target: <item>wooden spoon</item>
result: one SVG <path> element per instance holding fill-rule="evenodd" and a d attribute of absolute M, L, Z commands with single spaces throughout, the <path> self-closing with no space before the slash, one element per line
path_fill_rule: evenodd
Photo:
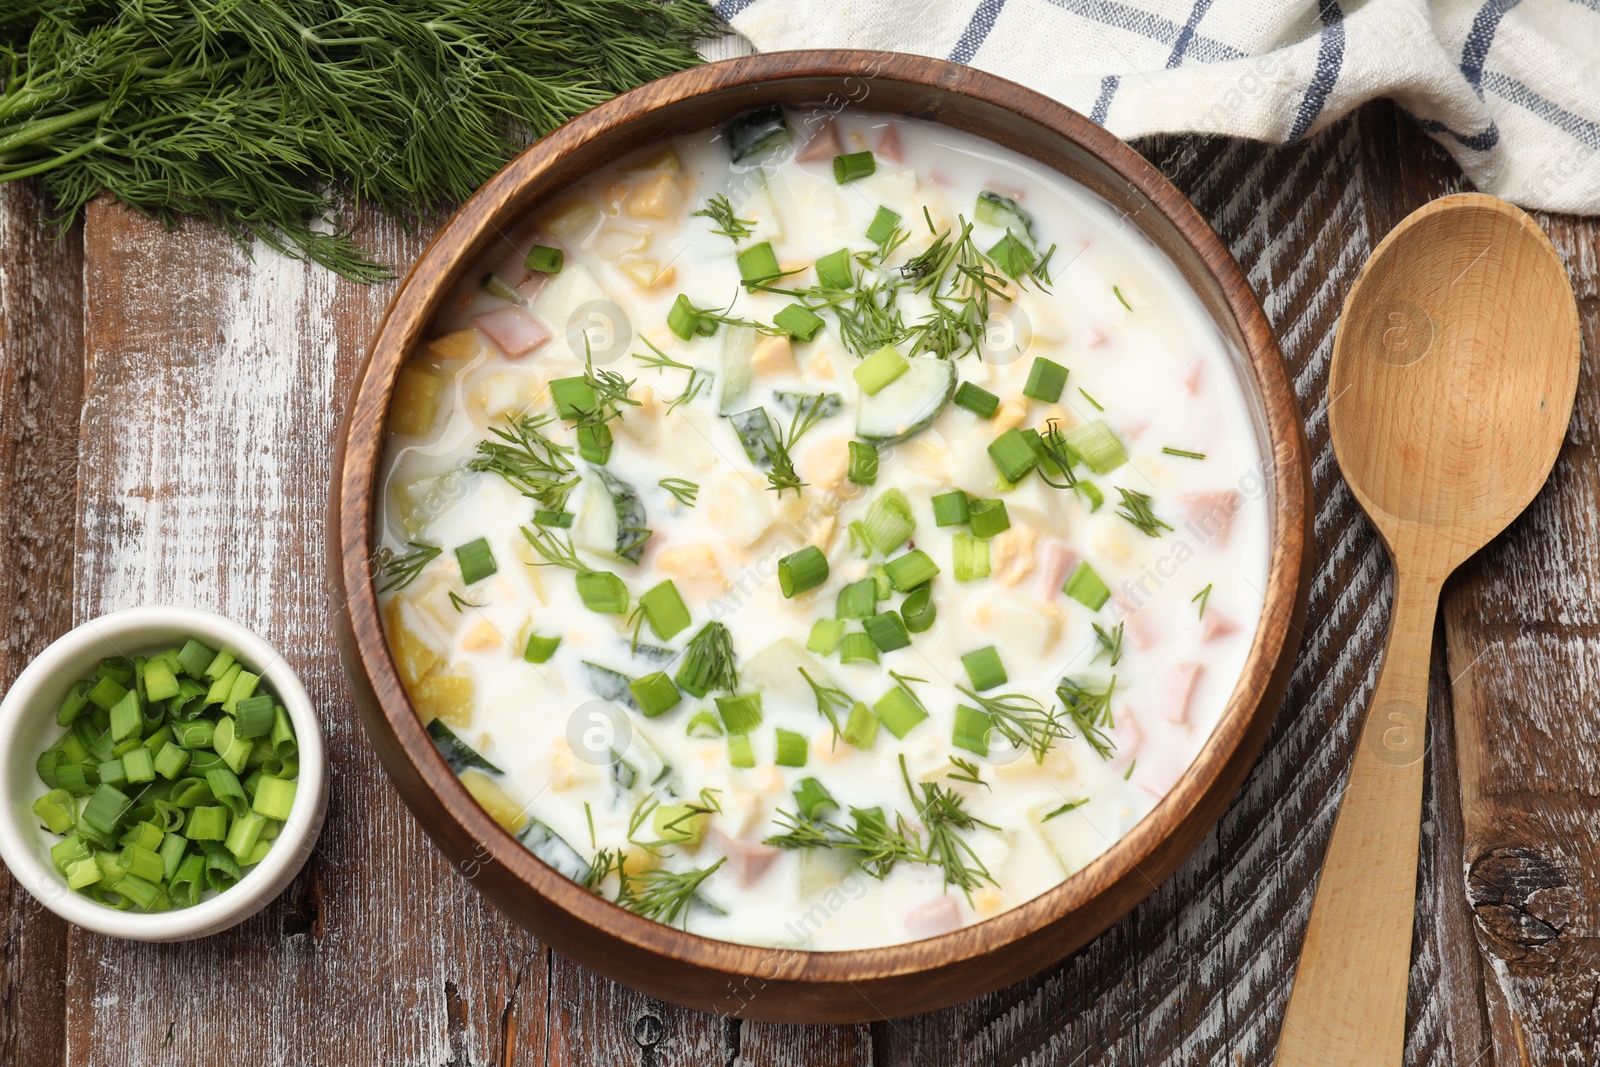
<path fill-rule="evenodd" d="M 1335 344 L 1329 382 L 1329 422 L 1335 453 L 1352 491 L 1381 534 L 1394 560 L 1395 596 L 1384 658 L 1324 863 L 1277 1051 L 1277 1067 L 1401 1067 L 1418 853 L 1430 654 L 1438 599 L 1443 581 L 1523 510 L 1544 484 L 1563 440 L 1574 400 L 1580 357 L 1579 322 L 1570 281 L 1550 241 L 1524 211 L 1491 196 L 1465 193 L 1434 201 L 1409 216 L 1380 243 L 1347 297 Z"/>

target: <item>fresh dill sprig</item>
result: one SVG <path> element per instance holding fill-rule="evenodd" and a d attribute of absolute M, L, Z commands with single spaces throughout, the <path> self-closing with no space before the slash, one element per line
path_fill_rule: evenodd
<path fill-rule="evenodd" d="M 692 691 L 707 692 L 714 690 L 734 691 L 738 684 L 738 672 L 730 633 L 722 622 L 710 621 L 692 638 L 684 651 L 677 676 L 680 686 Z"/>
<path fill-rule="evenodd" d="M 946 776 L 952 780 L 980 786 L 990 789 L 989 783 L 983 781 L 979 767 L 975 762 L 952 755 L 949 760 L 953 769 L 946 772 Z"/>
<path fill-rule="evenodd" d="M 379 552 L 379 567 L 388 580 L 380 587 L 379 592 L 384 593 L 405 588 L 418 577 L 426 565 L 443 553 L 441 548 L 414 541 L 407 541 L 408 546 L 414 551 L 397 556 L 387 547 Z"/>
<path fill-rule="evenodd" d="M 737 294 L 722 311 L 699 307 L 685 299 L 686 310 L 696 319 L 727 325 L 748 327 L 760 333 L 773 336 L 786 335 L 785 331 L 771 324 L 738 317 L 731 314 L 732 309 L 737 300 Z"/>
<path fill-rule="evenodd" d="M 980 827 L 998 831 L 998 827 L 980 820 L 965 809 L 965 799 L 952 789 L 934 782 L 920 782 L 913 787 L 903 753 L 899 759 L 902 777 L 927 836 L 926 854 L 931 862 L 942 867 L 945 884 L 958 886 L 970 900 L 972 891 L 986 882 L 994 884 L 993 878 L 970 844 L 955 832 Z"/>
<path fill-rule="evenodd" d="M 447 594 L 452 605 L 457 612 L 461 614 L 463 607 L 478 608 L 485 606 L 484 604 L 476 603 L 467 600 L 452 590 Z"/>
<path fill-rule="evenodd" d="M 525 539 L 543 558 L 544 562 L 533 564 L 537 566 L 560 566 L 578 573 L 587 573 L 592 569 L 585 565 L 578 557 L 570 539 L 563 541 L 550 529 L 541 527 L 534 531 L 525 525 L 520 529 Z"/>
<path fill-rule="evenodd" d="M 651 351 L 650 355 L 633 354 L 633 358 L 637 360 L 646 366 L 662 370 L 669 368 L 684 370 L 693 372 L 695 368 L 690 365 L 676 360 L 667 355 L 657 346 L 647 338 L 641 336 L 641 340 Z"/>
<path fill-rule="evenodd" d="M 755 220 L 738 219 L 731 204 L 725 195 L 719 194 L 708 199 L 706 208 L 693 213 L 697 217 L 706 217 L 714 223 L 713 233 L 727 237 L 736 243 L 750 236 L 754 232 Z"/>
<path fill-rule="evenodd" d="M 700 62 L 695 44 L 723 30 L 710 6 L 689 0 L 551 0 L 537 4 L 468 0 L 283 0 L 265 6 L 222 0 L 111 4 L 34 2 L 8 4 L 0 15 L 0 64 L 6 87 L 0 98 L 0 182 L 40 175 L 56 204 L 55 222 L 64 227 L 102 190 L 170 227 L 183 215 L 206 217 L 243 244 L 251 238 L 364 283 L 390 279 L 393 270 L 371 259 L 347 226 L 328 226 L 351 196 L 417 221 L 443 205 L 462 203 L 529 142 L 618 93 Z"/>
<path fill-rule="evenodd" d="M 1148 536 L 1153 538 L 1161 536 L 1162 531 L 1173 531 L 1173 527 L 1155 515 L 1151 508 L 1152 498 L 1147 494 L 1134 490 L 1116 487 L 1121 497 L 1121 502 L 1116 513 L 1139 529 Z"/>
<path fill-rule="evenodd" d="M 538 501 L 543 509 L 563 510 L 568 496 L 578 482 L 570 456 L 574 449 L 553 441 L 541 432 L 541 428 L 556 420 L 551 415 L 507 416 L 505 427 L 491 426 L 488 430 L 494 437 L 479 442 L 474 456 L 467 464 L 468 470 L 498 474 L 517 491 Z"/>
<path fill-rule="evenodd" d="M 1084 798 L 1076 801 L 1069 801 L 1054 809 L 1041 818 L 1040 822 L 1047 822 L 1061 815 L 1077 809 L 1088 803 L 1088 798 Z"/>
<path fill-rule="evenodd" d="M 585 412 L 577 421 L 577 425 L 599 425 L 620 417 L 624 406 L 641 406 L 641 401 L 632 398 L 629 393 L 637 382 L 609 369 L 596 370 L 588 350 L 588 343 L 586 334 L 586 368 L 583 377 L 595 397 L 595 408 Z"/>
<path fill-rule="evenodd" d="M 1200 452 L 1180 449 L 1168 446 L 1165 446 L 1161 449 L 1163 454 L 1176 457 L 1203 460 L 1206 458 L 1206 454 Z"/>
<path fill-rule="evenodd" d="M 700 886 L 726 862 L 726 856 L 705 868 L 693 868 L 683 871 L 672 871 L 661 868 L 647 870 L 627 881 L 627 894 L 620 893 L 616 903 L 642 917 L 670 925 L 687 916 L 690 906 L 701 899 L 697 895 Z"/>
<path fill-rule="evenodd" d="M 1198 592 L 1195 596 L 1191 598 L 1191 603 L 1198 603 L 1198 617 L 1203 619 L 1204 614 L 1214 583 L 1208 583 L 1205 587 Z"/>
<path fill-rule="evenodd" d="M 1037 762 L 1042 764 L 1056 740 L 1071 737 L 1070 732 L 1054 710 L 1028 695 L 1013 693 L 985 696 L 964 686 L 957 686 L 959 690 L 991 717 L 993 727 L 1012 745 L 1029 749 Z"/>
<path fill-rule="evenodd" d="M 658 480 L 658 485 L 673 495 L 679 503 L 687 507 L 694 507 L 700 486 L 696 483 L 680 478 L 669 477 Z"/>
<path fill-rule="evenodd" d="M 1113 291 L 1117 299 L 1125 309 L 1132 311 L 1133 309 L 1122 293 L 1118 286 L 1113 285 Z"/>
<path fill-rule="evenodd" d="M 668 403 L 665 411 L 669 413 L 675 410 L 681 405 L 691 402 L 697 397 L 708 381 L 708 377 L 697 369 L 693 369 L 690 374 L 689 381 L 681 394 Z"/>
<path fill-rule="evenodd" d="M 1066 713 L 1085 740 L 1102 759 L 1109 759 L 1115 746 L 1105 732 L 1114 727 L 1110 706 L 1116 678 L 1112 677 L 1102 688 L 1073 677 L 1064 677 L 1058 686 L 1056 692 L 1064 707 Z"/>
<path fill-rule="evenodd" d="M 769 449 L 771 468 L 767 473 L 769 488 L 781 497 L 784 491 L 793 489 L 799 497 L 806 483 L 798 475 L 791 450 L 805 434 L 818 423 L 825 414 L 823 393 L 799 400 L 786 430 L 776 429 Z"/>
<path fill-rule="evenodd" d="M 1124 622 L 1119 622 L 1108 631 L 1098 623 L 1092 624 L 1099 647 L 1095 657 L 1106 654 L 1109 658 L 1110 667 L 1116 667 L 1120 659 L 1125 626 Z"/>
<path fill-rule="evenodd" d="M 854 698 L 840 688 L 819 683 L 802 667 L 796 668 L 813 691 L 819 713 L 829 722 L 836 740 L 842 736 L 842 730 L 838 718 L 838 711 L 847 710 L 854 704 Z"/>
<path fill-rule="evenodd" d="M 1084 399 L 1098 411 L 1103 412 L 1105 409 L 1093 396 L 1087 393 L 1081 386 L 1078 390 Z"/>
<path fill-rule="evenodd" d="M 1049 419 L 1039 438 L 1040 445 L 1049 464 L 1041 463 L 1038 469 L 1041 479 L 1054 488 L 1063 489 L 1075 489 L 1079 479 L 1073 470 L 1074 464 L 1081 461 L 1081 456 L 1066 442 L 1064 433 L 1060 428 L 1056 419 Z M 1047 471 L 1053 467 L 1065 481 L 1059 482 L 1053 481 Z"/>

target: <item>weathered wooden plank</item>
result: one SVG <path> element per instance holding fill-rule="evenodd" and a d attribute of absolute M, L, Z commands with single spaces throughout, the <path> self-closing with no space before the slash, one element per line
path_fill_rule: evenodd
<path fill-rule="evenodd" d="M 348 1063 L 380 1058 L 398 1066 L 543 1061 L 545 951 L 502 918 L 426 842 L 385 779 L 354 715 L 329 633 L 321 545 L 333 433 L 361 350 L 389 293 L 383 288 L 358 289 L 325 272 L 259 249 L 255 262 L 210 226 L 187 225 L 174 235 L 110 205 L 96 204 L 88 214 L 85 264 L 87 361 L 76 614 L 81 617 L 137 603 L 187 603 L 219 611 L 262 631 L 298 669 L 322 715 L 333 770 L 328 822 L 312 862 L 279 901 L 235 930 L 193 944 L 144 946 L 74 932 L 70 942 L 67 1064 L 218 1062 Z M 367 227 L 381 254 L 404 262 L 421 243 L 387 224 Z"/>
<path fill-rule="evenodd" d="M 82 394 L 82 228 L 75 226 L 58 243 L 40 222 L 52 209 L 32 183 L 0 184 L 0 515 L 4 516 L 7 535 L 0 539 L 0 610 L 5 614 L 0 649 L 0 685 L 8 689 L 27 661 L 72 624 L 71 539 L 61 535 L 75 526 L 79 419 Z M 0 1063 L 24 1067 L 61 1062 L 66 925 L 45 910 L 0 867 Z"/>

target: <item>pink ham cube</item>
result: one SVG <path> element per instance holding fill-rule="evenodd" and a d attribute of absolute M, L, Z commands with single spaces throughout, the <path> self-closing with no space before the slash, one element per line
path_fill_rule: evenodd
<path fill-rule="evenodd" d="M 1158 639 L 1151 614 L 1142 611 L 1142 606 L 1137 606 L 1125 596 L 1118 594 L 1113 596 L 1114 617 L 1124 624 L 1126 635 L 1131 638 L 1136 646 L 1141 649 L 1150 649 Z"/>
<path fill-rule="evenodd" d="M 500 348 L 508 358 L 518 359 L 540 347 L 550 339 L 550 332 L 529 313 L 518 307 L 506 307 L 474 317 L 473 323 Z"/>
<path fill-rule="evenodd" d="M 905 925 L 908 932 L 916 938 L 927 938 L 950 932 L 960 928 L 962 924 L 959 907 L 953 897 L 943 896 L 913 907 L 905 914 Z"/>
<path fill-rule="evenodd" d="M 1076 567 L 1080 560 L 1079 554 L 1066 543 L 1059 541 L 1051 541 L 1044 548 L 1044 565 L 1040 573 L 1040 597 L 1047 602 L 1060 595 L 1067 579 Z"/>
<path fill-rule="evenodd" d="M 1195 690 L 1203 665 L 1196 662 L 1183 662 L 1168 666 L 1163 673 L 1157 698 L 1159 710 L 1167 720 L 1176 723 L 1186 723 Z"/>
<path fill-rule="evenodd" d="M 1185 510 L 1189 532 L 1206 542 L 1215 539 L 1220 546 L 1227 543 L 1233 517 L 1242 506 L 1242 498 L 1238 492 L 1230 490 L 1179 495 L 1176 499 L 1179 506 Z"/>
<path fill-rule="evenodd" d="M 1142 760 L 1133 774 L 1133 782 L 1158 800 L 1171 792 L 1186 769 L 1186 765 L 1171 756 L 1161 758 Z"/>
<path fill-rule="evenodd" d="M 1145 735 L 1131 709 L 1124 708 L 1114 716 L 1115 724 L 1109 738 L 1114 748 L 1111 762 L 1117 766 L 1125 766 L 1136 757 L 1142 745 Z"/>
<path fill-rule="evenodd" d="M 779 849 L 757 841 L 749 841 L 730 837 L 713 828 L 707 836 L 710 843 L 718 852 L 727 857 L 728 865 L 747 886 L 753 886 L 764 876 L 779 854 Z"/>
<path fill-rule="evenodd" d="M 897 125 L 889 124 L 881 135 L 875 150 L 875 155 L 883 160 L 894 163 L 901 163 L 905 160 Z"/>
<path fill-rule="evenodd" d="M 1202 623 L 1202 642 L 1209 643 L 1230 636 L 1238 631 L 1238 625 L 1218 610 L 1208 607 Z"/>
<path fill-rule="evenodd" d="M 1190 368 L 1185 378 L 1186 391 L 1191 395 L 1198 395 L 1202 380 L 1205 367 L 1204 361 L 1197 358 Z"/>
<path fill-rule="evenodd" d="M 836 126 L 832 120 L 828 118 L 816 131 L 797 155 L 797 161 L 804 162 L 830 161 L 842 152 Z"/>

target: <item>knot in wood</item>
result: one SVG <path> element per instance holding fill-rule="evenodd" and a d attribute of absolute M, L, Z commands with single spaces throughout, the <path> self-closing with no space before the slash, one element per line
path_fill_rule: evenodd
<path fill-rule="evenodd" d="M 1467 881 L 1468 895 L 1478 924 L 1489 939 L 1490 947 L 1502 957 L 1517 958 L 1562 936 L 1559 921 L 1560 900 L 1569 883 L 1560 865 L 1538 849 L 1522 846 L 1505 846 L 1486 851 L 1470 864 Z"/>
<path fill-rule="evenodd" d="M 633 1033 L 637 1044 L 642 1048 L 652 1048 L 661 1042 L 665 1036 L 665 1024 L 661 1018 L 652 1014 L 646 1014 L 639 1017 L 634 1024 Z"/>

